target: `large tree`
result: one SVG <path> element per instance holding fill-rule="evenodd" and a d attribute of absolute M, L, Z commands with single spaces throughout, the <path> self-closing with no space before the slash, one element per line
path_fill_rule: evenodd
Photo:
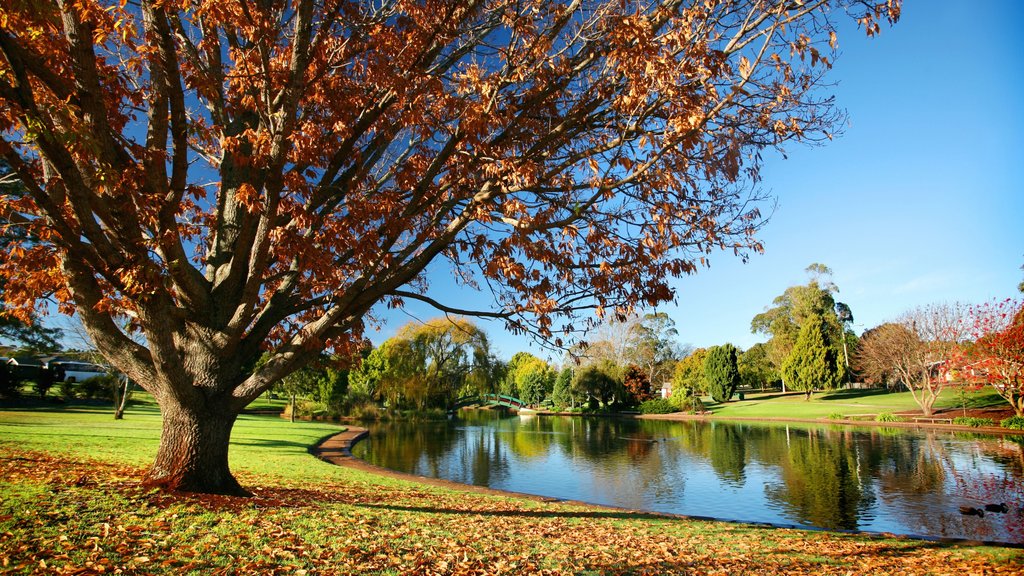
<path fill-rule="evenodd" d="M 844 321 L 839 317 L 853 319 L 849 307 L 844 304 L 838 307 L 833 296 L 839 289 L 831 280 L 831 270 L 823 264 L 813 263 L 804 270 L 811 276 L 807 285 L 791 286 L 773 300 L 773 305 L 753 318 L 751 324 L 752 332 L 770 335 L 766 351 L 769 360 L 777 372 L 784 375 L 783 366 L 790 357 L 802 329 L 811 320 L 823 319 L 825 323 L 824 337 L 827 346 L 836 348 L 840 355 L 844 354 Z M 784 388 L 790 383 L 783 377 Z"/>
<path fill-rule="evenodd" d="M 622 314 L 674 298 L 668 278 L 695 272 L 716 247 L 745 254 L 762 250 L 754 234 L 763 222 L 756 201 L 761 149 L 829 138 L 843 116 L 819 87 L 836 51 L 836 19 L 850 13 L 870 35 L 899 16 L 899 0 L 742 0 L 684 1 L 414 0 L 107 1 L 17 0 L 5 3 L 0 41 L 0 151 L 28 192 L 23 198 L 0 197 L 0 214 L 29 230 L 38 243 L 13 245 L 0 264 L 6 310 L 26 320 L 51 293 L 65 312 L 77 311 L 98 348 L 110 362 L 154 395 L 163 416 L 162 439 L 147 481 L 165 487 L 216 492 L 242 492 L 228 468 L 228 441 L 238 412 L 267 388 L 328 347 L 348 357 L 378 308 L 418 299 L 449 313 L 461 310 L 430 290 L 428 271 L 449 266 L 455 279 L 494 294 L 494 307 L 464 312 L 506 319 L 510 328 L 558 343 L 580 309 Z M 123 316 L 144 337 L 140 344 L 120 327 Z"/>

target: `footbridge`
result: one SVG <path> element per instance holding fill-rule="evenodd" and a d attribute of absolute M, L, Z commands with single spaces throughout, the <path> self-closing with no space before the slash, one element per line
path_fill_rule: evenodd
<path fill-rule="evenodd" d="M 454 411 L 466 406 L 481 405 L 496 405 L 503 406 L 515 409 L 522 409 L 527 407 L 527 403 L 522 400 L 508 395 L 498 394 L 484 394 L 480 395 L 465 396 L 458 399 L 448 411 Z"/>

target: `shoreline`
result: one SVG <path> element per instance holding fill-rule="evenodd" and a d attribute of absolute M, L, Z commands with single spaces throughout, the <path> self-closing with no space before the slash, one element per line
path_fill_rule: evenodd
<path fill-rule="evenodd" d="M 633 415 L 632 417 L 640 419 L 680 421 L 694 420 L 705 421 L 738 421 L 742 422 L 789 423 L 817 424 L 822 425 L 835 424 L 847 426 L 855 426 L 887 428 L 931 429 L 955 432 L 969 432 L 992 435 L 1024 435 L 1024 430 L 1017 430 L 1005 428 L 998 426 L 974 427 L 962 425 L 931 422 L 915 422 L 911 421 L 889 422 L 879 422 L 874 420 L 828 419 L 807 419 L 775 417 L 713 416 L 673 413 L 669 414 L 649 414 Z"/>

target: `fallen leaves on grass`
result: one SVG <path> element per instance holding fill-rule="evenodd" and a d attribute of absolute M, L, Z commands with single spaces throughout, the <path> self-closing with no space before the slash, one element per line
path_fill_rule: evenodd
<path fill-rule="evenodd" d="M 34 452 L 0 455 L 0 571 L 19 573 L 90 574 L 334 574 L 391 573 L 428 575 L 629 573 L 634 574 L 849 574 L 1020 573 L 1024 568 L 1020 551 L 1007 548 L 978 548 L 940 543 L 790 530 L 661 517 L 656 515 L 400 485 L 375 485 L 363 482 L 322 483 L 302 488 L 268 485 L 255 489 L 253 498 L 162 493 L 141 488 L 135 481 L 141 470 L 93 462 L 80 463 Z"/>

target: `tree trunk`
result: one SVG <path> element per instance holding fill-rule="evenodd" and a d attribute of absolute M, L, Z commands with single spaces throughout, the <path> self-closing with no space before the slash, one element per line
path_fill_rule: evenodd
<path fill-rule="evenodd" d="M 123 419 L 125 410 L 132 393 L 131 385 L 131 380 L 126 377 L 123 377 L 123 386 L 119 383 L 118 388 L 120 391 L 120 401 L 116 402 L 114 419 L 117 420 Z"/>
<path fill-rule="evenodd" d="M 163 423 L 161 439 L 155 462 L 146 477 L 145 484 L 170 490 L 246 496 L 251 495 L 241 487 L 229 470 L 228 453 L 230 436 L 237 414 L 227 406 L 217 406 L 212 400 L 204 407 L 187 406 L 172 404 L 173 400 L 161 406 Z"/>

